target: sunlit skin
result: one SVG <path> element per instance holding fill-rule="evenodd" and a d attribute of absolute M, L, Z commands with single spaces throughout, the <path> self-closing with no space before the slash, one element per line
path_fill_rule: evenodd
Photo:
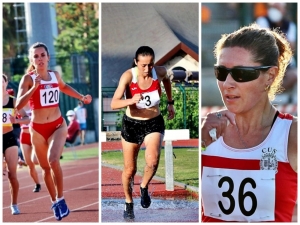
<path fill-rule="evenodd" d="M 256 221 L 291 221 L 297 198 L 297 176 L 293 171 L 297 172 L 297 118 L 277 106 L 273 101 L 280 90 L 286 67 L 292 56 L 292 52 L 286 39 L 278 31 L 261 28 L 256 24 L 252 24 L 229 34 L 224 34 L 215 46 L 214 51 L 216 55 L 216 65 L 228 68 L 223 70 L 216 71 L 216 76 L 223 81 L 216 80 L 224 105 L 224 109 L 208 113 L 201 123 L 201 138 L 206 142 L 202 147 L 202 167 L 226 169 L 230 170 L 231 184 L 239 185 L 241 177 L 237 172 L 251 170 L 256 173 L 251 179 L 256 179 L 263 170 L 268 170 L 275 175 L 275 183 L 265 183 L 265 178 L 257 179 L 252 186 L 266 184 L 260 192 L 265 192 L 269 188 L 274 189 L 275 193 L 272 200 L 275 205 L 269 209 L 274 218 L 262 217 L 257 217 Z M 218 186 L 218 181 L 216 181 L 215 189 L 211 188 L 211 178 L 203 177 L 203 190 L 203 204 L 206 209 L 202 216 L 202 221 L 207 222 L 216 221 L 220 222 L 228 220 L 233 221 L 245 221 L 250 218 L 255 220 L 253 214 L 249 217 L 241 218 L 247 214 L 239 211 L 236 215 L 224 211 L 219 214 L 210 213 L 219 208 L 217 203 L 223 201 Z M 255 212 L 265 209 L 264 202 L 255 203 Z M 256 74 L 250 74 L 249 69 L 235 67 L 261 67 L 256 69 Z M 231 203 L 240 198 L 240 193 L 229 194 L 232 199 Z M 213 140 L 209 132 L 213 129 L 217 129 L 217 139 Z M 220 194 L 221 198 L 210 199 L 207 195 L 217 195 Z M 231 204 L 230 208 L 233 212 L 236 205 Z M 284 188 L 287 192 L 283 194 L 279 188 Z M 286 200 L 288 195 L 291 201 L 287 204 Z M 219 160 L 215 165 L 212 161 L 216 162 L 216 155 Z M 231 216 L 224 219 L 223 214 Z M 281 209 L 283 201 L 285 205 Z M 282 178 L 287 180 L 282 182 Z M 225 207 L 226 211 L 230 207 Z M 237 70 L 232 71 L 233 67 Z"/>
<path fill-rule="evenodd" d="M 151 70 L 152 70 L 154 66 L 153 57 L 151 56 L 143 56 L 141 55 L 137 58 L 140 60 L 136 61 L 135 59 L 135 63 L 138 69 L 139 75 L 142 75 L 141 78 L 148 79 L 146 78 L 152 77 Z"/>
<path fill-rule="evenodd" d="M 150 108 L 144 109 L 137 109 L 135 104 L 139 102 L 142 97 L 142 94 L 136 94 L 130 98 L 122 99 L 125 91 L 131 81 L 132 77 L 131 73 L 131 69 L 126 70 L 120 78 L 119 84 L 115 93 L 113 97 L 111 105 L 112 109 L 118 109 L 122 108 L 127 107 L 126 111 L 126 115 L 132 118 L 143 120 L 150 118 L 157 117 L 160 113 L 159 106 L 154 106 Z M 139 55 L 138 57 L 138 61 L 135 60 L 135 63 L 138 69 L 138 84 L 141 89 L 146 89 L 151 86 L 152 80 L 152 76 L 151 71 L 154 66 L 153 57 L 149 56 L 145 56 Z M 164 83 L 171 91 L 171 86 L 169 81 L 163 79 L 166 72 L 165 67 L 155 67 L 158 77 L 159 81 Z M 169 114 L 168 119 L 174 119 L 175 113 L 173 105 L 168 105 L 168 110 Z M 168 99 L 172 99 L 169 97 L 168 95 Z"/>
<path fill-rule="evenodd" d="M 277 71 L 277 67 L 273 67 L 265 72 L 261 72 L 261 75 L 255 80 L 243 83 L 236 82 L 229 73 L 225 82 L 217 81 L 223 101 L 229 111 L 235 114 L 235 120 L 243 141 L 235 141 L 240 139 L 235 126 L 230 125 L 232 130 L 227 129 L 224 136 L 224 140 L 231 146 L 239 148 L 245 148 L 244 143 L 252 143 L 251 147 L 258 144 L 266 137 L 269 131 L 275 111 L 275 110 L 271 105 L 268 98 L 268 94 L 264 87 L 271 85 L 275 77 Z M 222 48 L 216 64 L 231 68 L 238 66 L 262 66 L 258 63 L 254 62 L 252 55 L 248 50 L 238 47 L 231 48 Z"/>
<path fill-rule="evenodd" d="M 126 112 L 126 116 L 139 120 L 147 120 L 160 115 L 159 105 L 148 108 L 138 110 L 135 104 L 141 100 L 142 96 L 141 94 L 136 94 L 133 96 L 126 96 L 126 99 L 123 99 L 124 92 L 128 89 L 132 79 L 132 73 L 131 69 L 126 70 L 120 78 L 119 84 L 112 99 L 111 108 L 116 109 L 127 107 Z M 146 147 L 145 154 L 145 158 L 146 164 L 144 168 L 144 175 L 141 183 L 141 187 L 147 187 L 153 176 L 154 176 L 159 163 L 161 145 L 163 138 L 163 134 L 156 132 L 146 135 L 144 142 Z M 131 182 L 136 172 L 137 162 L 137 156 L 141 146 L 138 144 L 127 142 L 122 137 L 122 142 L 124 165 L 124 169 L 122 175 L 122 181 L 125 197 L 125 201 L 128 203 L 133 202 L 131 186 Z M 142 89 L 146 89 L 150 87 L 153 81 L 151 72 L 154 66 L 154 60 L 152 56 L 148 56 L 138 55 L 137 60 L 134 60 L 136 67 L 138 70 L 138 86 Z M 157 74 L 159 82 L 163 83 L 166 91 L 168 100 L 172 100 L 170 79 L 165 79 L 166 69 L 163 67 L 156 66 L 155 70 Z M 168 119 L 174 119 L 175 113 L 173 105 L 168 105 Z"/>
<path fill-rule="evenodd" d="M 48 64 L 49 59 L 50 61 L 50 56 L 48 55 L 46 49 L 42 47 L 37 47 L 39 48 L 32 49 L 31 53 L 29 54 L 33 57 L 30 57 L 30 60 L 32 64 L 33 64 L 36 69 L 37 73 L 38 74 L 45 78 L 48 76 L 47 70 Z"/>
<path fill-rule="evenodd" d="M 151 69 L 152 71 L 154 65 L 153 58 L 150 56 L 141 56 L 141 55 L 137 58 L 140 60 L 136 61 L 135 59 L 135 63 L 138 70 L 138 84 L 141 89 L 146 89 L 150 87 L 152 83 L 152 78 Z M 134 104 L 129 106 L 126 111 L 126 114 L 130 116 L 131 117 L 135 117 L 138 119 L 142 119 L 139 117 L 149 118 L 149 116 L 154 117 L 159 115 L 160 111 L 158 106 L 154 106 L 150 108 L 146 109 L 138 109 L 135 107 L 135 103 L 137 103 L 142 99 L 142 95 L 140 94 L 136 94 L 132 97 L 132 102 L 133 100 Z"/>
<path fill-rule="evenodd" d="M 216 117 L 215 113 L 209 114 L 202 122 L 201 135 L 207 147 L 212 142 L 208 132 L 213 128 L 217 128 L 217 137 L 223 136 L 224 142 L 230 146 L 239 149 L 243 149 L 253 147 L 258 145 L 266 138 L 270 131 L 273 120 L 276 110 L 269 101 L 268 93 L 265 89 L 266 86 L 271 85 L 279 69 L 275 66 L 265 72 L 261 72 L 261 75 L 255 80 L 243 83 L 236 82 L 229 73 L 225 82 L 217 81 L 223 101 L 229 111 L 224 110 L 220 111 L 223 115 L 220 119 Z M 243 48 L 234 47 L 232 48 L 226 48 L 222 49 L 217 59 L 217 65 L 221 65 L 230 68 L 238 66 L 261 66 L 259 63 L 255 63 L 250 52 Z M 288 158 L 292 168 L 297 172 L 297 118 L 294 117 L 289 135 L 288 150 Z M 230 123 L 226 120 L 230 117 Z"/>
<path fill-rule="evenodd" d="M 50 81 L 51 78 L 48 72 L 48 65 L 50 58 L 47 53 L 46 49 L 43 47 L 38 47 L 30 50 L 29 58 L 31 63 L 35 67 L 35 71 L 37 75 L 34 81 L 28 76 L 23 77 L 20 83 L 22 87 L 19 87 L 18 96 L 17 107 L 22 108 L 25 106 L 33 92 L 37 89 L 41 82 L 41 80 Z M 43 108 L 32 111 L 32 117 L 34 121 L 38 123 L 42 123 L 55 120 L 60 115 L 60 111 L 59 107 L 53 107 L 49 108 Z M 81 95 L 76 91 L 65 83 L 58 72 L 53 71 L 55 74 L 58 81 L 59 87 L 62 92 L 74 98 L 81 99 Z M 84 98 L 85 104 L 89 104 L 92 99 L 90 95 L 86 95 Z M 28 97 L 24 96 L 25 92 Z"/>
<path fill-rule="evenodd" d="M 230 74 L 229 74 L 224 82 L 218 81 L 218 86 L 222 96 L 223 101 L 226 106 L 228 110 L 236 114 L 250 113 L 257 108 L 261 109 L 262 106 L 269 105 L 268 95 L 265 89 L 266 86 L 271 84 L 273 80 L 269 79 L 269 74 L 261 71 L 261 75 L 255 80 L 248 82 L 244 82 L 240 83 L 235 81 Z M 232 68 L 238 66 L 247 66 L 251 67 L 258 66 L 262 66 L 258 63 L 253 62 L 252 55 L 250 52 L 243 48 L 237 47 L 227 48 L 222 49 L 217 64 L 224 66 L 228 68 Z"/>
<path fill-rule="evenodd" d="M 55 201 L 56 195 L 61 198 L 63 195 L 63 178 L 59 160 L 59 158 L 62 152 L 65 140 L 59 138 L 67 135 L 67 125 L 65 121 L 61 125 L 48 140 L 44 140 L 43 136 L 30 127 L 29 129 L 32 139 L 33 149 L 43 170 L 45 183 L 52 200 Z M 21 80 L 18 93 L 19 107 L 24 107 L 31 96 L 41 83 L 41 80 L 49 81 L 51 78 L 47 71 L 49 57 L 44 47 L 39 47 L 30 50 L 29 58 L 31 63 L 34 65 L 36 74 L 37 74 L 36 79 L 32 81 L 31 77 L 25 75 Z M 39 123 L 47 123 L 55 120 L 61 116 L 61 113 L 59 107 L 52 107 L 50 108 L 46 108 L 36 109 L 32 111 L 32 121 Z M 26 100 L 21 100 L 20 96 L 26 96 L 26 94 L 30 96 Z M 59 83 L 62 82 L 60 77 L 56 72 L 56 76 Z M 56 180 L 56 187 L 53 182 L 52 173 L 53 173 Z"/>
<path fill-rule="evenodd" d="M 63 197 L 63 176 L 60 164 L 60 157 L 64 148 L 65 138 L 67 135 L 67 125 L 64 119 L 62 123 L 47 140 L 38 132 L 30 126 L 29 129 L 31 137 L 33 150 L 43 171 L 45 183 L 49 193 L 53 202 L 58 198 Z M 34 67 L 36 76 L 35 80 L 32 80 L 29 74 L 23 76 L 20 82 L 16 107 L 19 109 L 25 107 L 30 98 L 40 85 L 42 80 L 47 81 L 51 81 L 51 77 L 48 71 L 48 65 L 50 58 L 45 48 L 44 47 L 30 48 L 29 60 Z M 32 115 L 31 119 L 34 123 L 45 124 L 56 120 L 61 117 L 61 112 L 59 106 L 36 109 L 32 110 Z M 83 100 L 85 104 L 89 104 L 92 100 L 92 98 L 89 94 L 84 96 L 68 85 L 62 80 L 61 76 L 57 71 L 53 71 L 57 79 L 59 90 L 63 93 L 77 99 Z"/>
<path fill-rule="evenodd" d="M 30 56 L 29 54 L 30 61 L 35 68 L 36 74 L 37 74 L 36 78 L 34 82 L 32 82 L 31 78 L 27 79 L 28 80 L 27 85 L 22 88 L 21 93 L 18 94 L 18 97 L 26 93 L 29 89 L 33 89 L 36 90 L 40 84 L 42 80 L 49 81 L 51 78 L 47 71 L 48 69 L 48 62 L 50 59 L 44 47 L 39 47 L 30 50 Z M 59 107 L 53 107 L 49 108 L 43 108 L 35 110 L 32 113 L 32 118 L 35 122 L 39 123 L 43 123 L 47 122 L 52 121 L 58 118 L 60 114 L 60 110 Z"/>

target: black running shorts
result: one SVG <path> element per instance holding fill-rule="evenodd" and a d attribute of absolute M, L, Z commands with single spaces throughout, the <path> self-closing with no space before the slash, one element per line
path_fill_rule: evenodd
<path fill-rule="evenodd" d="M 146 120 L 139 120 L 131 118 L 124 114 L 122 122 L 122 126 L 121 135 L 124 139 L 126 141 L 131 143 L 135 143 L 140 145 L 143 143 L 145 136 L 151 133 L 158 132 L 164 135 L 165 127 L 164 120 L 161 114 L 159 116 Z"/>
<path fill-rule="evenodd" d="M 15 136 L 13 132 L 14 131 L 11 131 L 5 134 L 3 134 L 3 156 L 7 148 L 8 149 L 10 147 L 14 146 L 18 146 L 18 144 Z"/>

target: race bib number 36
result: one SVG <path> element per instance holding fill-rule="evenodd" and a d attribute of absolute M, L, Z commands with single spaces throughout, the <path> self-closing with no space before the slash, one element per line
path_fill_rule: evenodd
<path fill-rule="evenodd" d="M 138 109 L 145 108 L 149 108 L 158 104 L 159 104 L 160 100 L 160 97 L 158 92 L 156 89 L 156 91 L 144 93 L 142 94 L 143 98 L 137 103 L 136 104 L 136 105 Z"/>
<path fill-rule="evenodd" d="M 3 126 L 12 126 L 12 124 L 10 120 L 10 115 L 14 115 L 14 109 L 10 108 L 3 108 L 2 119 Z"/>
<path fill-rule="evenodd" d="M 248 221 L 246 222 L 270 221 L 274 221 L 275 203 L 275 170 L 239 170 L 204 167 L 202 177 L 202 196 L 204 209 L 204 213 L 206 216 L 215 218 L 226 221 Z"/>
<path fill-rule="evenodd" d="M 58 87 L 54 87 L 54 88 L 45 89 L 41 89 L 40 92 L 40 102 L 41 106 L 49 106 L 54 105 L 58 103 L 59 103 L 59 89 Z"/>

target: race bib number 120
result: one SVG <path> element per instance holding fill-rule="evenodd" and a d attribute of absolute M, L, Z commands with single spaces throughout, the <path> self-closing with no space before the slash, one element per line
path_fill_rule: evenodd
<path fill-rule="evenodd" d="M 58 103 L 59 103 L 59 89 L 58 87 L 54 87 L 54 88 L 45 89 L 41 89 L 40 92 L 40 102 L 41 106 L 49 106 L 54 105 Z"/>

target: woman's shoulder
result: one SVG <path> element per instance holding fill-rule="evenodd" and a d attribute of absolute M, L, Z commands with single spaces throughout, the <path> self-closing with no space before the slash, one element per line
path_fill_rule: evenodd
<path fill-rule="evenodd" d="M 291 129 L 295 129 L 293 130 L 297 131 L 297 129 L 298 117 L 294 116 L 292 118 L 292 122 Z"/>
<path fill-rule="evenodd" d="M 134 68 L 130 68 L 123 72 L 123 76 L 125 74 L 127 74 L 127 76 L 132 76 L 132 69 Z"/>
<path fill-rule="evenodd" d="M 294 116 L 291 117 L 292 122 L 290 127 L 289 136 L 289 142 L 297 145 L 297 141 L 298 139 L 297 134 L 298 118 Z"/>
<path fill-rule="evenodd" d="M 121 80 L 127 83 L 131 81 L 132 79 L 133 74 L 132 73 L 132 68 L 131 68 L 127 70 L 121 75 L 120 82 Z"/>
<path fill-rule="evenodd" d="M 34 70 L 29 72 L 26 73 L 26 75 L 25 73 L 23 77 L 26 78 L 28 78 L 34 75 L 35 75 L 35 71 Z"/>
<path fill-rule="evenodd" d="M 50 70 L 48 70 L 49 75 L 50 74 L 53 74 L 57 80 L 58 84 L 59 83 L 63 82 L 64 83 L 63 79 L 61 75 L 58 71 Z"/>
<path fill-rule="evenodd" d="M 278 112 L 278 118 L 280 118 L 283 122 L 285 121 L 291 124 L 290 131 L 290 135 L 291 133 L 293 134 L 296 130 L 297 132 L 297 127 L 298 117 L 292 115 L 288 113 Z"/>
<path fill-rule="evenodd" d="M 32 82 L 33 81 L 33 77 L 31 76 L 35 75 L 35 72 L 33 71 L 31 71 L 23 75 L 22 80 L 21 78 L 21 82 L 23 79 L 23 82 Z"/>
<path fill-rule="evenodd" d="M 48 73 L 53 74 L 56 76 L 60 76 L 59 72 L 57 71 L 52 70 L 48 70 Z"/>
<path fill-rule="evenodd" d="M 297 172 L 297 167 L 298 161 L 297 163 L 298 153 L 298 145 L 297 128 L 297 117 L 293 116 L 292 121 L 292 123 L 290 129 L 288 141 L 288 156 L 290 163 L 291 167 Z"/>

